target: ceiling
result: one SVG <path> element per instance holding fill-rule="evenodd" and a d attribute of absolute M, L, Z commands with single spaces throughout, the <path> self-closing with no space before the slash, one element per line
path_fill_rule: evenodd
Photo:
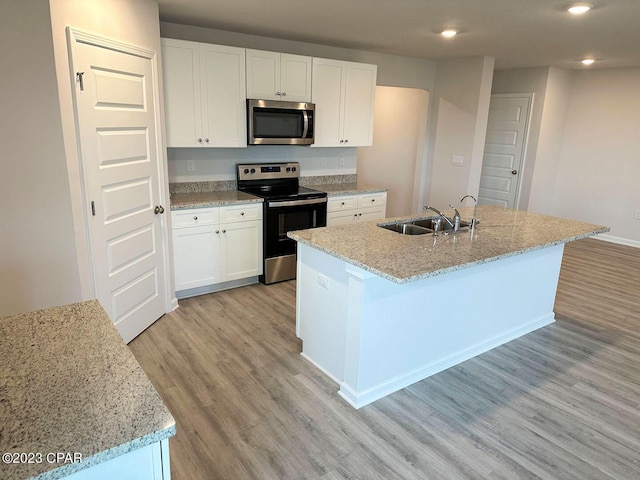
<path fill-rule="evenodd" d="M 583 16 L 572 16 L 562 9 L 570 0 L 158 0 L 161 21 L 333 46 L 432 59 L 472 56 L 490 56 L 496 58 L 496 68 L 551 66 L 570 68 L 599 68 L 640 66 L 640 0 L 587 0 L 595 7 Z M 461 32 L 453 39 L 445 39 L 437 33 L 446 27 L 456 28 Z M 584 67 L 578 60 L 591 56 L 598 61 L 590 67 Z"/>

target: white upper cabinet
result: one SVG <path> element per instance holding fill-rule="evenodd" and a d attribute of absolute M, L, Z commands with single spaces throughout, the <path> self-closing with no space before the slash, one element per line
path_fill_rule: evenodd
<path fill-rule="evenodd" d="M 377 66 L 373 65 L 317 58 L 313 58 L 312 101 L 316 104 L 315 119 L 315 141 L 314 146 L 321 147 L 346 146 L 372 146 L 373 134 L 373 123 Z"/>
<path fill-rule="evenodd" d="M 163 61 L 163 74 L 167 140 L 167 147 L 246 147 L 246 98 L 245 49 L 241 48 L 162 38 L 161 40 Z"/>
<path fill-rule="evenodd" d="M 254 99 L 277 100 L 299 102 L 311 102 L 311 73 L 312 61 L 311 57 L 273 52 L 246 49 L 247 98 Z"/>

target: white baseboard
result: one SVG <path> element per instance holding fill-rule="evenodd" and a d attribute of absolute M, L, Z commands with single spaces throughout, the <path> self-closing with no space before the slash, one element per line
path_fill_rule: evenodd
<path fill-rule="evenodd" d="M 606 234 L 601 234 L 594 237 L 593 238 L 600 240 L 618 244 L 630 246 L 640 248 L 640 241 L 632 240 L 614 236 Z"/>
<path fill-rule="evenodd" d="M 422 366 L 408 373 L 388 380 L 364 391 L 356 391 L 344 382 L 340 385 L 339 395 L 356 409 L 360 408 L 387 395 L 472 358 L 554 322 L 556 317 L 552 312 L 547 315 L 522 326 L 470 347 L 461 350 L 449 356 Z"/>

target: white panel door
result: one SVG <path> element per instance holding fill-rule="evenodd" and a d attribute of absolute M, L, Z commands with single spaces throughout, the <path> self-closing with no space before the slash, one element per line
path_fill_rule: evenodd
<path fill-rule="evenodd" d="M 158 136 L 155 102 L 156 88 L 152 60 L 104 46 L 85 43 L 77 36 L 71 39 L 73 71 L 77 72 L 75 89 L 76 115 L 86 196 L 89 207 L 88 222 L 95 294 L 125 340 L 130 341 L 166 312 L 164 257 L 165 251 L 162 231 L 164 224 L 160 203 L 159 182 Z"/>
<path fill-rule="evenodd" d="M 531 102 L 531 95 L 516 96 L 512 95 L 492 95 L 491 97 L 478 201 L 479 204 L 497 205 L 509 208 L 516 208 L 521 168 L 525 152 Z"/>

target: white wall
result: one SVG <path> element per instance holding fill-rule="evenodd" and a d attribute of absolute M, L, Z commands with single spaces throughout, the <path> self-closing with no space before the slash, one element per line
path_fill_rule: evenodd
<path fill-rule="evenodd" d="M 48 2 L 39 0 L 25 0 L 3 3 L 0 16 L 0 62 L 2 66 L 0 131 L 2 183 L 0 190 L 0 201 L 3 205 L 0 225 L 0 316 L 78 301 L 81 297 L 80 280 L 78 276 L 71 210 L 71 203 L 57 94 Z"/>
<path fill-rule="evenodd" d="M 317 148 L 306 146 L 287 146 L 263 145 L 244 148 L 169 148 L 168 154 L 169 182 L 176 182 L 236 180 L 235 164 L 240 163 L 284 162 L 295 161 L 300 162 L 301 176 L 351 174 L 356 173 L 357 148 Z M 188 163 L 192 166 L 193 170 L 188 171 Z"/>
<path fill-rule="evenodd" d="M 487 57 L 474 57 L 439 61 L 437 66 L 435 90 L 431 98 L 430 139 L 430 192 L 427 193 L 428 203 L 442 210 L 450 203 L 456 204 L 466 194 L 477 195 L 479 186 L 490 98 L 494 59 Z M 463 157 L 463 166 L 452 165 L 453 155 Z"/>
<path fill-rule="evenodd" d="M 375 64 L 378 66 L 377 77 L 377 84 L 432 90 L 435 80 L 436 62 L 430 60 L 349 49 L 238 33 L 206 28 L 167 23 L 160 23 L 162 37 L 164 37 L 304 55 Z M 169 149 L 169 182 L 176 182 L 219 180 L 235 179 L 234 166 L 238 162 L 301 161 L 302 175 L 327 175 L 356 173 L 356 159 L 358 152 L 356 148 L 326 148 L 257 146 L 244 149 Z M 196 170 L 188 171 L 186 167 L 187 160 L 193 160 Z"/>
<path fill-rule="evenodd" d="M 67 48 L 66 30 L 67 26 L 150 50 L 160 52 L 160 35 L 158 5 L 154 0 L 50 0 L 51 12 L 51 22 L 58 88 L 59 106 L 62 124 L 72 210 L 75 232 L 68 240 L 76 243 L 78 270 L 80 274 L 83 298 L 92 298 L 90 266 L 90 256 L 84 220 L 84 201 L 81 189 L 82 182 L 77 151 L 77 141 L 72 96 L 72 85 Z M 160 83 L 162 89 L 161 72 L 158 72 Z M 161 163 L 166 164 L 165 158 L 161 158 Z M 168 191 L 168 184 L 163 187 Z"/>
<path fill-rule="evenodd" d="M 557 182 L 557 174 L 560 161 L 560 152 L 562 147 L 566 120 L 567 107 L 571 93 L 571 71 L 550 67 L 548 76 L 539 133 L 535 163 L 531 184 L 531 190 L 528 203 L 528 210 L 544 214 L 552 214 L 555 210 L 555 203 L 554 196 L 548 193 L 555 190 Z"/>
<path fill-rule="evenodd" d="M 407 215 L 414 212 L 418 203 L 415 190 L 415 176 L 421 174 L 427 128 L 427 117 L 429 93 L 421 89 L 378 86 L 376 90 L 375 118 L 373 147 L 359 147 L 357 161 L 358 181 L 363 183 L 383 186 L 388 189 L 386 213 L 388 217 Z"/>
<path fill-rule="evenodd" d="M 640 208 L 640 68 L 626 68 L 574 72 L 571 86 L 571 94 L 568 104 L 564 134 L 559 160 L 552 213 L 556 215 L 609 226 L 611 230 L 609 235 L 620 241 L 640 246 L 640 220 L 634 220 L 635 211 Z"/>

